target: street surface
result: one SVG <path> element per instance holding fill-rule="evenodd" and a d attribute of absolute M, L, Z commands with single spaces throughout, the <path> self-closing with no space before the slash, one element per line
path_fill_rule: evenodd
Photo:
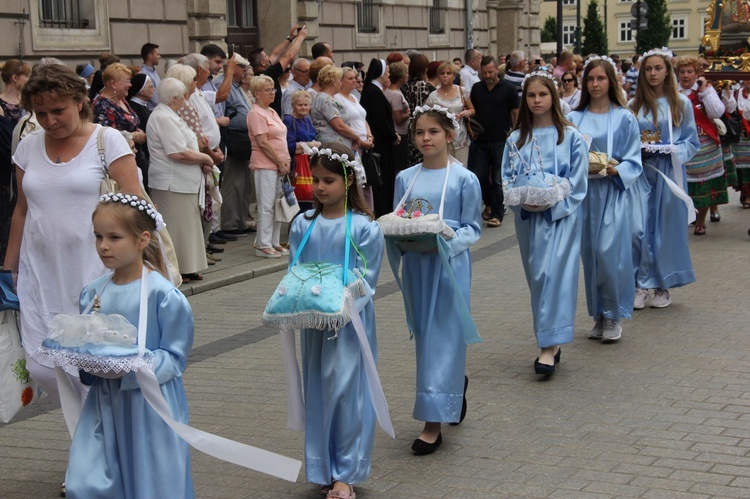
<path fill-rule="evenodd" d="M 574 344 L 563 346 L 562 361 L 553 379 L 539 383 L 531 365 L 538 353 L 533 337 L 529 299 L 511 217 L 498 229 L 485 229 L 473 252 L 472 310 L 484 342 L 469 348 L 467 372 L 470 380 L 467 418 L 459 427 L 443 427 L 444 445 L 432 456 L 413 457 L 410 448 L 422 425 L 411 418 L 415 382 L 414 347 L 406 329 L 402 299 L 386 261 L 382 267 L 376 302 L 381 379 L 397 435 L 394 441 L 378 430 L 370 479 L 356 488 L 358 498 L 405 497 L 428 498 L 509 497 L 598 498 L 621 497 L 666 498 L 750 497 L 750 236 L 750 210 L 742 210 L 733 192 L 730 205 L 721 206 L 722 222 L 709 224 L 706 237 L 689 236 L 697 283 L 673 291 L 671 308 L 636 311 L 632 321 L 623 321 L 623 340 L 609 346 L 585 337 L 594 322 L 587 316 L 583 283 L 579 287 L 578 319 Z M 303 459 L 303 435 L 287 430 L 285 389 L 280 342 L 275 331 L 260 324 L 262 309 L 283 274 L 256 272 L 255 278 L 189 296 L 196 320 L 195 344 L 184 376 L 193 426 L 294 458 Z M 64 477 L 69 439 L 59 408 L 48 402 L 23 410 L 12 423 L 0 426 L 0 498 L 54 498 Z M 193 452 L 192 466 L 197 498 L 322 498 L 317 486 L 305 483 L 303 472 L 296 483 L 284 482 Z M 234 243 L 234 254 L 249 254 L 252 240 Z"/>

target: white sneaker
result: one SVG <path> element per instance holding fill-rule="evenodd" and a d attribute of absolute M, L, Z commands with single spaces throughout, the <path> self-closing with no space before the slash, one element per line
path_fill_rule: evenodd
<path fill-rule="evenodd" d="M 664 308 L 670 306 L 671 302 L 670 294 L 668 290 L 660 289 L 656 289 L 652 300 L 650 304 L 651 308 Z"/>
<path fill-rule="evenodd" d="M 610 343 L 618 341 L 621 337 L 622 332 L 622 328 L 619 322 L 609 318 L 603 318 L 603 330 L 602 343 Z"/>
<path fill-rule="evenodd" d="M 594 326 L 588 334 L 587 338 L 592 339 L 602 339 L 603 333 L 603 316 L 599 316 L 596 321 Z"/>
<path fill-rule="evenodd" d="M 647 289 L 637 288 L 636 290 L 634 304 L 634 309 L 639 310 L 645 308 L 650 301 L 649 291 Z"/>

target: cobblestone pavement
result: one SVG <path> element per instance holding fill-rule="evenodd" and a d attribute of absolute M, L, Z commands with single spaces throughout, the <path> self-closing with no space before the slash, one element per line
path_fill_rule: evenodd
<path fill-rule="evenodd" d="M 388 266 L 383 265 L 376 303 L 381 377 L 396 431 L 395 441 L 378 431 L 370 480 L 356 487 L 359 498 L 525 497 L 584 498 L 629 497 L 660 498 L 750 497 L 750 369 L 747 338 L 750 325 L 749 239 L 750 211 L 740 209 L 735 194 L 730 205 L 722 207 L 722 222 L 709 224 L 707 237 L 689 237 L 698 283 L 673 291 L 671 308 L 636 311 L 633 321 L 625 321 L 622 341 L 608 346 L 585 338 L 593 322 L 587 317 L 582 283 L 580 289 L 575 343 L 565 346 L 557 375 L 545 383 L 533 376 L 532 361 L 538 353 L 533 338 L 528 294 L 511 219 L 498 229 L 487 229 L 473 251 L 474 265 L 472 309 L 485 342 L 470 347 L 467 372 L 470 379 L 468 416 L 461 426 L 444 428 L 444 444 L 433 456 L 413 457 L 409 447 L 422 426 L 411 417 L 414 394 L 414 352 L 405 327 L 402 301 Z M 195 343 L 185 378 L 193 426 L 300 459 L 303 455 L 303 435 L 285 430 L 286 406 L 279 339 L 275 332 L 260 325 L 261 310 L 282 274 L 257 274 L 254 279 L 213 289 L 189 297 L 197 320 Z M 54 498 L 64 474 L 69 443 L 61 413 L 51 403 L 41 404 L 0 428 L 0 498 Z M 321 498 L 318 487 L 305 483 L 303 474 L 296 483 L 282 482 L 194 452 L 193 471 L 198 498 Z"/>

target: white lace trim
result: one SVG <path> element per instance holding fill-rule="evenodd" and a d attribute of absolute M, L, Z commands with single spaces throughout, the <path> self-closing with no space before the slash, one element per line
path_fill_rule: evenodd
<path fill-rule="evenodd" d="M 381 216 L 377 221 L 385 237 L 394 237 L 415 236 L 429 234 L 440 234 L 446 239 L 451 239 L 455 237 L 455 231 L 435 214 L 431 214 L 411 219 L 400 217 L 392 213 Z"/>
<path fill-rule="evenodd" d="M 641 149 L 646 152 L 653 153 L 670 154 L 677 151 L 677 147 L 671 144 L 663 144 L 645 143 L 641 142 Z"/>
<path fill-rule="evenodd" d="M 147 367 L 153 369 L 155 358 L 152 352 L 146 352 L 143 358 L 136 355 L 125 357 L 97 356 L 85 354 L 68 349 L 61 349 L 49 348 L 42 346 L 35 352 L 34 359 L 38 358 L 46 361 L 46 365 L 58 366 L 66 368 L 70 367 L 88 372 L 128 372 L 137 371 L 142 368 Z"/>
<path fill-rule="evenodd" d="M 569 197 L 571 190 L 571 185 L 568 179 L 562 179 L 553 186 L 544 188 L 538 187 L 526 186 L 512 187 L 504 190 L 505 203 L 510 206 L 530 205 L 537 206 L 552 206 L 561 201 Z"/>

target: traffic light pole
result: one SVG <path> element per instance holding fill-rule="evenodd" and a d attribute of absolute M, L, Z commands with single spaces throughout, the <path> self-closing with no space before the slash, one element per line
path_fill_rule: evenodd
<path fill-rule="evenodd" d="M 581 0 L 576 0 L 576 22 L 575 37 L 574 54 L 581 54 Z"/>
<path fill-rule="evenodd" d="M 557 32 L 556 36 L 557 42 L 557 46 L 556 55 L 558 59 L 563 50 L 562 48 L 563 30 L 563 0 L 556 0 L 557 6 L 556 4 L 557 10 L 556 14 L 557 18 Z"/>

